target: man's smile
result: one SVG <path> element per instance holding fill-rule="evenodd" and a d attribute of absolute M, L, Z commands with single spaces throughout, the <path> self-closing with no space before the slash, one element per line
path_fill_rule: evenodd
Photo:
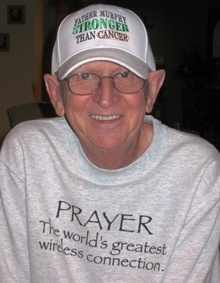
<path fill-rule="evenodd" d="M 94 115 L 94 114 L 90 116 L 92 119 L 102 121 L 110 121 L 118 119 L 123 116 L 121 115 L 112 115 L 108 116 Z"/>

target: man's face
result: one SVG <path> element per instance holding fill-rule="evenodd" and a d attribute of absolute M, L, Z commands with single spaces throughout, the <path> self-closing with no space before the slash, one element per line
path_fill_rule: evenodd
<path fill-rule="evenodd" d="M 108 149 L 120 148 L 137 140 L 139 135 L 146 109 L 146 89 L 140 92 L 129 94 L 119 93 L 114 87 L 111 79 L 103 79 L 100 87 L 95 94 L 84 96 L 78 96 L 70 92 L 66 82 L 62 82 L 62 91 L 65 98 L 63 103 L 67 120 L 79 138 L 83 146 L 91 150 L 95 148 Z M 73 74 L 86 72 L 95 73 L 101 76 L 108 76 L 112 77 L 117 73 L 125 71 L 125 68 L 115 63 L 104 61 L 95 61 L 83 65 L 74 70 L 68 77 Z"/>

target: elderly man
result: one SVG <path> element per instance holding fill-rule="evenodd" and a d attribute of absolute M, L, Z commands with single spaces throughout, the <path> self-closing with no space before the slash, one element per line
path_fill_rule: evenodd
<path fill-rule="evenodd" d="M 52 74 L 45 75 L 45 83 L 52 103 L 59 117 L 22 123 L 13 129 L 6 138 L 2 148 L 0 164 L 1 190 L 0 238 L 1 250 L 0 270 L 1 282 L 80 282 L 84 283 L 143 282 L 219 282 L 219 197 L 220 179 L 219 175 L 220 159 L 217 150 L 201 138 L 174 130 L 165 126 L 151 116 L 146 114 L 151 112 L 165 75 L 162 70 L 155 71 L 155 64 L 144 25 L 134 13 L 126 9 L 114 6 L 101 4 L 89 6 L 68 16 L 61 24 L 58 31 L 52 58 Z"/>

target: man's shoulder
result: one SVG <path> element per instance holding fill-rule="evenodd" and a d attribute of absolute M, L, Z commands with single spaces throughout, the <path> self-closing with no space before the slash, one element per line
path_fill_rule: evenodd
<path fill-rule="evenodd" d="M 56 118 L 37 119 L 37 120 L 26 121 L 19 124 L 12 128 L 6 137 L 3 143 L 3 147 L 6 145 L 12 145 L 29 143 L 31 144 L 36 143 L 40 143 L 42 142 L 40 141 L 53 139 L 56 136 L 62 135 L 62 131 L 64 131 L 66 126 L 67 127 L 68 127 L 67 123 L 65 119 L 65 118 L 56 117 Z"/>
<path fill-rule="evenodd" d="M 181 150 L 184 155 L 187 156 L 195 157 L 203 159 L 204 158 L 211 158 L 216 160 L 220 160 L 220 156 L 219 152 L 216 147 L 207 140 L 204 138 L 194 133 L 186 132 L 170 128 L 166 128 L 168 133 L 167 135 L 168 139 L 167 140 L 171 147 L 176 148 L 176 151 Z"/>

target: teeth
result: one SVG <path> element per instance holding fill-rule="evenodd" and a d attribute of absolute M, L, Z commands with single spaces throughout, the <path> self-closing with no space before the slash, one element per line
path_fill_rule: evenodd
<path fill-rule="evenodd" d="M 115 120 L 120 118 L 120 115 L 105 116 L 93 115 L 91 115 L 91 118 L 96 120 L 105 121 Z"/>

